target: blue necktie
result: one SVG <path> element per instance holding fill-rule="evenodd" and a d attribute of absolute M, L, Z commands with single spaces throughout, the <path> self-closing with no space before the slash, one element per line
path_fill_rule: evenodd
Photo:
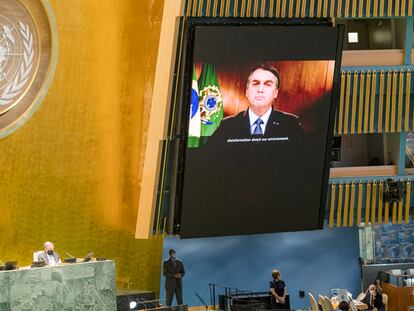
<path fill-rule="evenodd" d="M 259 118 L 255 121 L 256 126 L 253 133 L 255 135 L 263 135 L 263 130 L 262 132 L 261 124 L 265 123 Z"/>

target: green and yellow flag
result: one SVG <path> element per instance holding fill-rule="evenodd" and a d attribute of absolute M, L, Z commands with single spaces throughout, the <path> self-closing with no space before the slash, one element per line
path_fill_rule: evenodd
<path fill-rule="evenodd" d="M 222 96 L 216 75 L 216 71 L 214 65 L 210 63 L 204 63 L 203 65 L 201 74 L 198 82 L 200 115 L 201 122 L 200 145 L 203 145 L 215 131 L 223 118 L 223 105 Z"/>

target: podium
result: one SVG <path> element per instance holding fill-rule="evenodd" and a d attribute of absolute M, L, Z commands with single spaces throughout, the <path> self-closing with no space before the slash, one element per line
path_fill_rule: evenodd
<path fill-rule="evenodd" d="M 39 268 L 22 268 L 17 270 L 7 271 L 0 271 L 0 311 L 19 310 L 40 310 L 44 311 L 61 310 L 91 310 L 116 311 L 115 261 L 100 261 L 94 262 L 71 264 L 65 264 L 54 266 L 47 266 Z"/>

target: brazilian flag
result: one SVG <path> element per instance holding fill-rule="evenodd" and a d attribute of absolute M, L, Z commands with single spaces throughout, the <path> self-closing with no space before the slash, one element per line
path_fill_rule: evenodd
<path fill-rule="evenodd" d="M 193 64 L 193 77 L 192 84 L 191 103 L 190 112 L 189 129 L 187 146 L 190 148 L 199 147 L 199 143 L 201 130 L 200 111 L 199 107 L 199 103 L 198 84 L 196 74 L 195 66 Z"/>
<path fill-rule="evenodd" d="M 222 96 L 219 85 L 217 80 L 215 66 L 210 63 L 204 63 L 200 77 L 198 81 L 199 101 L 201 125 L 200 140 L 200 145 L 203 145 L 208 139 L 217 129 L 224 116 Z"/>

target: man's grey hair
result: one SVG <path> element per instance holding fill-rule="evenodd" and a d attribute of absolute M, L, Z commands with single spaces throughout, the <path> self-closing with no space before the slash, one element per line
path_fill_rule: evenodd
<path fill-rule="evenodd" d="M 52 242 L 48 241 L 47 241 L 43 244 L 43 248 L 45 248 L 49 246 L 54 246 L 54 244 Z"/>

